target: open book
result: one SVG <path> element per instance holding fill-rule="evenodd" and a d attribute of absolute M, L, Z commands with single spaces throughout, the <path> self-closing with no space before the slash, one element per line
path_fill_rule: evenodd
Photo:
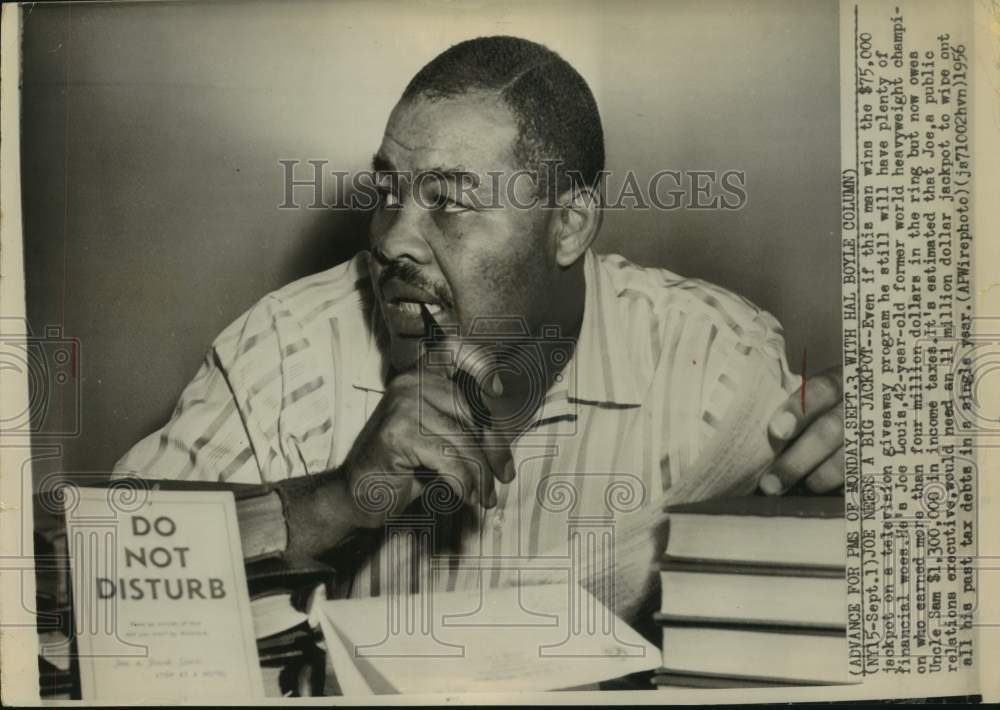
<path fill-rule="evenodd" d="M 659 667 L 661 653 L 581 587 L 564 583 L 547 585 L 516 586 L 494 589 L 400 595 L 319 602 L 313 609 L 323 629 L 329 665 L 344 696 L 390 693 L 536 691 L 572 688 Z"/>

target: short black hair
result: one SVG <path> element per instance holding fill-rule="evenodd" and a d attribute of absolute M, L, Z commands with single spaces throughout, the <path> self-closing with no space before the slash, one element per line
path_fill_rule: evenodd
<path fill-rule="evenodd" d="M 402 95 L 403 100 L 420 96 L 432 99 L 450 98 L 474 91 L 496 92 L 509 108 L 518 122 L 519 136 L 514 155 L 523 167 L 538 170 L 548 186 L 554 177 L 547 168 L 557 161 L 559 166 L 557 188 L 561 190 L 571 187 L 596 187 L 602 175 L 605 160 L 603 131 L 596 101 L 585 80 L 573 67 L 555 52 L 538 43 L 512 36 L 489 36 L 466 40 L 447 49 L 423 67 L 408 84 Z"/>

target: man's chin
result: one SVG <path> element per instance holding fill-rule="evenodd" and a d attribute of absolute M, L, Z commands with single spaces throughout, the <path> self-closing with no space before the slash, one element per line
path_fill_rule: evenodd
<path fill-rule="evenodd" d="M 419 358 L 422 338 L 412 337 L 407 337 L 391 334 L 389 340 L 388 353 L 393 370 L 397 372 L 404 372 L 414 368 Z"/>

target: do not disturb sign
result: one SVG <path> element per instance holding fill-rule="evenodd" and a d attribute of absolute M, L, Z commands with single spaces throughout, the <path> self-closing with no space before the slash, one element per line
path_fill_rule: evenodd
<path fill-rule="evenodd" d="M 116 579 L 103 576 L 96 577 L 96 594 L 98 599 L 117 598 L 130 601 L 155 600 L 176 601 L 202 599 L 227 599 L 226 580 L 220 576 L 198 577 L 188 576 L 191 546 L 170 543 L 177 533 L 177 522 L 169 515 L 160 515 L 151 520 L 144 515 L 133 514 L 128 516 L 132 540 L 138 541 L 137 545 L 123 545 L 125 575 Z"/>
<path fill-rule="evenodd" d="M 72 575 L 75 624 L 83 698 L 121 702 L 173 702 L 210 697 L 260 697 L 263 692 L 233 497 L 229 492 L 190 492 L 81 488 L 66 516 Z"/>

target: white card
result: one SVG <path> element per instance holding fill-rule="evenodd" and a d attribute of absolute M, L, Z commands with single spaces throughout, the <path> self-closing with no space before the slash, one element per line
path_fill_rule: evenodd
<path fill-rule="evenodd" d="M 83 699 L 136 703 L 168 703 L 209 698 L 262 697 L 263 691 L 233 495 L 228 492 L 190 492 L 79 488 L 79 500 L 66 504 L 68 546 L 71 563 L 75 624 Z"/>

